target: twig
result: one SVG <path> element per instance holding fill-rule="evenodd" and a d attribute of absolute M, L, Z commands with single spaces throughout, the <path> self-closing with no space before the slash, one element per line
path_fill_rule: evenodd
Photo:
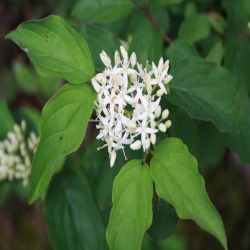
<path fill-rule="evenodd" d="M 165 33 L 160 30 L 160 25 L 156 17 L 152 12 L 150 9 L 151 8 L 147 5 L 138 5 L 136 6 L 144 12 L 144 13 L 149 19 L 153 27 L 158 31 L 159 31 L 163 38 L 166 45 L 169 45 L 172 41 L 172 39 Z"/>

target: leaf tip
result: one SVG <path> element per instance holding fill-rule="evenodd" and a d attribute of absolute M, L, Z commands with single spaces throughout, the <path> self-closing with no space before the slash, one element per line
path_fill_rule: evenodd
<path fill-rule="evenodd" d="M 37 198 L 35 194 L 33 194 L 35 193 L 31 191 L 28 201 L 28 204 L 31 205 L 35 202 Z"/>
<path fill-rule="evenodd" d="M 8 33 L 4 36 L 4 38 L 9 40 L 13 40 L 13 35 L 14 31 L 12 31 Z"/>

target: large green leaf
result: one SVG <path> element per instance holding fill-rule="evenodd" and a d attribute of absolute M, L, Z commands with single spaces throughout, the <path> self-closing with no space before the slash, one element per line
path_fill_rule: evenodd
<path fill-rule="evenodd" d="M 185 19 L 180 28 L 179 33 L 179 37 L 192 43 L 195 42 L 196 42 L 205 38 L 208 37 L 208 36 L 210 32 L 210 25 L 209 21 L 207 17 L 202 15 L 194 15 L 196 16 L 189 17 Z"/>
<path fill-rule="evenodd" d="M 88 181 L 83 172 L 79 169 L 74 168 L 74 166 L 68 166 L 65 170 L 54 178 L 48 190 L 45 203 L 45 215 L 48 227 L 49 235 L 56 250 L 90 250 L 103 249 L 103 245 L 105 241 L 103 224 L 100 213 L 94 200 Z"/>
<path fill-rule="evenodd" d="M 156 190 L 159 195 L 174 206 L 179 217 L 183 219 L 192 219 L 203 229 L 215 236 L 221 243 L 226 250 L 227 248 L 227 242 L 222 220 L 220 216 L 211 202 L 206 192 L 203 178 L 198 172 L 197 163 L 196 159 L 190 154 L 186 146 L 182 142 L 182 141 L 176 138 L 168 138 L 160 143 L 155 149 L 151 163 L 151 173 L 156 186 Z"/>
<path fill-rule="evenodd" d="M 82 21 L 93 22 L 100 22 L 113 21 L 127 15 L 131 12 L 133 5 L 131 0 L 78 0 L 75 5 L 72 11 L 72 16 L 77 19 Z"/>
<path fill-rule="evenodd" d="M 113 207 L 111 211 L 110 219 L 107 230 L 107 239 L 110 250 L 140 250 L 144 234 L 152 222 L 152 209 L 153 183 L 150 174 L 148 165 L 142 165 L 140 160 L 131 160 L 122 168 L 115 180 L 113 187 L 112 199 L 113 201 Z"/>
<path fill-rule="evenodd" d="M 235 114 L 237 106 L 237 94 L 238 92 L 236 87 L 237 83 L 231 74 L 223 68 L 213 63 L 208 62 L 202 58 L 192 57 L 178 62 L 172 66 L 171 74 L 175 77 L 171 83 L 171 93 L 168 98 L 173 103 L 179 106 L 189 113 L 192 117 L 203 120 L 212 121 L 217 128 L 222 132 L 227 131 L 231 131 L 235 132 L 237 129 L 235 118 Z"/>
<path fill-rule="evenodd" d="M 79 85 L 67 84 L 57 92 L 45 106 L 43 110 L 40 125 L 40 129 L 41 135 L 39 144 L 32 163 L 31 186 L 31 194 L 30 201 L 32 202 L 44 193 L 51 177 L 56 170 L 56 162 L 61 159 L 66 155 L 78 149 L 83 139 L 87 125 L 93 109 L 95 96 L 94 91 L 87 85 Z"/>
<path fill-rule="evenodd" d="M 14 120 L 9 109 L 5 100 L 5 99 L 0 98 L 0 139 L 4 138 L 9 131 L 13 129 L 14 121 Z"/>
<path fill-rule="evenodd" d="M 62 77 L 73 83 L 81 83 L 90 80 L 94 73 L 94 67 L 91 55 L 87 44 L 81 36 L 68 24 L 59 16 L 49 16 L 40 20 L 38 20 L 25 22 L 19 25 L 16 30 L 12 31 L 6 37 L 12 40 L 20 46 L 29 56 L 35 65 L 38 72 L 39 73 L 44 76 L 53 76 Z"/>

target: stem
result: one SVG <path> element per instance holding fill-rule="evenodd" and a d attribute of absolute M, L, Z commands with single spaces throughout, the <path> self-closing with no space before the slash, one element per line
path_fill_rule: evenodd
<path fill-rule="evenodd" d="M 147 158 L 147 152 L 145 152 L 143 156 L 142 161 L 145 165 L 146 164 Z"/>
<path fill-rule="evenodd" d="M 160 30 L 160 25 L 156 17 L 151 10 L 149 6 L 144 4 L 145 5 L 135 5 L 140 9 L 144 12 L 144 13 L 149 19 L 152 25 L 155 29 L 155 30 L 159 31 L 162 36 L 165 43 L 167 45 L 171 44 L 172 40 L 168 35 Z"/>
<path fill-rule="evenodd" d="M 152 156 L 152 152 L 150 148 L 149 150 L 144 153 L 142 160 L 143 163 L 146 164 L 150 165 L 150 161 Z"/>

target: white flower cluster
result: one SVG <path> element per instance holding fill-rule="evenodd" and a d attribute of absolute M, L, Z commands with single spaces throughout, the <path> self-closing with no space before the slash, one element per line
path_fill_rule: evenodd
<path fill-rule="evenodd" d="M 39 140 L 34 132 L 31 132 L 27 140 L 25 139 L 26 123 L 23 119 L 20 126 L 18 124 L 14 124 L 13 131 L 8 132 L 6 139 L 0 142 L 0 180 L 8 179 L 9 181 L 16 180 L 22 180 L 24 186 L 28 183 L 28 179 L 31 171 L 31 159 L 36 149 Z"/>
<path fill-rule="evenodd" d="M 116 158 L 116 152 L 121 149 L 125 156 L 124 148 L 128 144 L 132 150 L 138 150 L 142 147 L 143 151 L 148 151 L 151 144 L 156 144 L 156 133 L 159 131 L 165 132 L 171 126 L 171 122 L 168 118 L 169 114 L 168 108 L 162 111 L 160 106 L 161 98 L 167 91 L 165 86 L 174 78 L 168 74 L 169 66 L 169 60 L 165 61 L 161 58 L 157 67 L 153 62 L 152 65 L 147 64 L 144 69 L 137 61 L 136 54 L 133 52 L 130 57 L 125 49 L 121 45 L 120 50 L 121 54 L 116 50 L 114 57 L 115 66 L 112 66 L 111 60 L 104 50 L 100 55 L 101 59 L 105 66 L 104 71 L 96 75 L 92 80 L 92 85 L 98 94 L 96 100 L 97 128 L 99 131 L 97 138 L 106 142 L 101 148 L 108 147 L 108 151 L 110 156 L 110 165 L 113 166 Z"/>

